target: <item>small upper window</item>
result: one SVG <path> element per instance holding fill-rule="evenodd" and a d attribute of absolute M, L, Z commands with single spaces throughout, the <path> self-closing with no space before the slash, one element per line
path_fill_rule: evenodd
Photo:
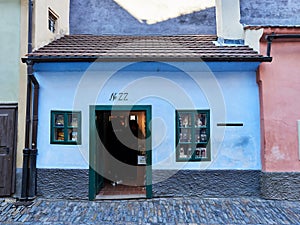
<path fill-rule="evenodd" d="M 49 8 L 48 11 L 48 29 L 53 33 L 55 33 L 56 29 L 58 16 Z"/>

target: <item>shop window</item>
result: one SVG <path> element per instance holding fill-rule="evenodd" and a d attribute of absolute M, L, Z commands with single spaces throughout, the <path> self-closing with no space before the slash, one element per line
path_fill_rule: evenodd
<path fill-rule="evenodd" d="M 51 144 L 81 144 L 81 112 L 69 111 L 51 111 Z"/>
<path fill-rule="evenodd" d="M 177 110 L 176 113 L 176 162 L 185 161 L 210 161 L 210 110 Z"/>
<path fill-rule="evenodd" d="M 53 33 L 55 33 L 56 29 L 58 16 L 49 8 L 48 11 L 48 29 Z"/>

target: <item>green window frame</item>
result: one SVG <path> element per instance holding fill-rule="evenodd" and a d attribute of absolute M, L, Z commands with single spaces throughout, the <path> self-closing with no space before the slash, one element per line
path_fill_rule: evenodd
<path fill-rule="evenodd" d="M 81 144 L 81 112 L 79 111 L 51 111 L 51 132 L 50 143 L 53 144 L 62 144 L 77 145 Z"/>
<path fill-rule="evenodd" d="M 210 135 L 210 110 L 176 110 L 176 162 L 197 161 L 211 161 Z"/>

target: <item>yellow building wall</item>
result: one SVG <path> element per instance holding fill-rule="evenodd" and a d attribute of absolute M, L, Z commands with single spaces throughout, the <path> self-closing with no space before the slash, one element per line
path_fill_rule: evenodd
<path fill-rule="evenodd" d="M 26 93 L 27 76 L 26 67 L 27 69 L 26 64 L 25 64 L 21 62 L 21 58 L 25 56 L 27 52 L 28 31 L 27 26 L 28 28 L 28 0 L 21 0 L 21 4 L 20 31 L 20 55 L 19 57 L 20 67 L 19 86 L 18 109 L 18 128 L 17 157 L 17 161 L 16 159 L 17 164 L 16 167 L 21 169 L 22 165 L 22 151 L 24 147 L 25 139 L 24 141 L 25 133 L 25 127 Z"/>
<path fill-rule="evenodd" d="M 69 0 L 40 0 L 34 1 L 33 24 L 34 24 L 33 29 L 33 48 L 36 49 L 41 47 L 47 44 L 51 41 L 64 35 L 69 34 L 69 10 L 70 6 L 69 4 Z M 49 8 L 53 11 L 58 15 L 57 26 L 55 33 L 52 33 L 48 28 L 48 10 Z"/>
<path fill-rule="evenodd" d="M 32 48 L 35 49 L 39 48 L 47 44 L 55 39 L 64 35 L 69 34 L 69 0 L 37 0 L 33 2 L 33 19 L 32 23 L 33 27 L 32 34 Z M 22 168 L 22 164 L 23 152 L 25 142 L 26 106 L 27 77 L 27 69 L 26 64 L 22 63 L 20 59 L 18 59 L 20 63 L 19 91 L 18 104 L 19 105 L 18 112 L 18 136 L 17 159 L 17 168 Z M 28 35 L 28 0 L 21 0 L 20 35 L 20 58 L 25 57 L 27 53 Z M 50 8 L 59 16 L 57 22 L 57 28 L 55 33 L 52 33 L 48 28 L 48 9 Z"/>

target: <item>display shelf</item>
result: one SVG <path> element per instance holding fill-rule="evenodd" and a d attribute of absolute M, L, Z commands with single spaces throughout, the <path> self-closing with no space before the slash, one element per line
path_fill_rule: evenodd
<path fill-rule="evenodd" d="M 81 140 L 80 134 L 81 128 L 81 113 L 79 112 L 65 111 L 51 111 L 51 122 L 52 120 L 51 129 L 51 144 L 80 144 Z"/>
<path fill-rule="evenodd" d="M 176 113 L 176 148 L 176 161 L 206 161 L 210 160 L 210 149 L 209 145 L 210 129 L 209 110 L 177 110 Z"/>

